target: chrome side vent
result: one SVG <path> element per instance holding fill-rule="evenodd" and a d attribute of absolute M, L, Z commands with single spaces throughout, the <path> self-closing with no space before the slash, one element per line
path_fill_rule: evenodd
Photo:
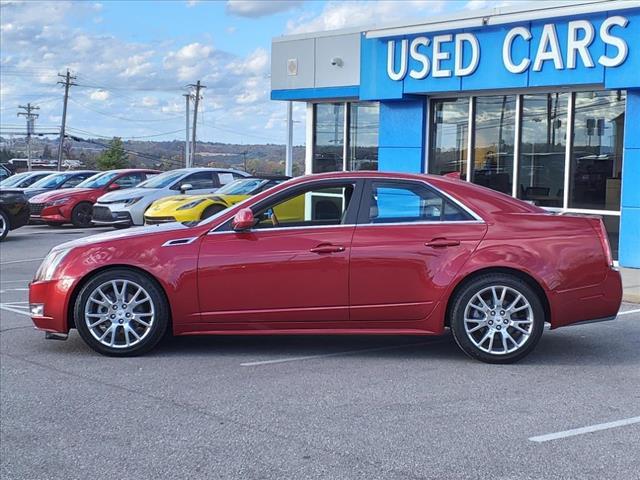
<path fill-rule="evenodd" d="M 195 241 L 198 237 L 189 237 L 187 238 L 173 239 L 166 242 L 162 245 L 163 247 L 174 246 L 186 245 L 191 243 Z"/>

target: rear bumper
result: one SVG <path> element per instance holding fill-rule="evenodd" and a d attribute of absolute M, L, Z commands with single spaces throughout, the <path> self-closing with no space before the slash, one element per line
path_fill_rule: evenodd
<path fill-rule="evenodd" d="M 617 316 L 622 300 L 623 291 L 620 271 L 609 269 L 604 281 L 598 285 L 554 293 L 551 299 L 551 329 L 579 323 L 596 321 L 613 320 Z"/>
<path fill-rule="evenodd" d="M 69 279 L 56 280 L 39 282 L 34 282 L 29 285 L 29 301 L 30 305 L 42 305 L 43 309 L 42 313 L 36 316 L 32 315 L 31 318 L 36 328 L 47 332 L 68 333 L 69 330 L 67 318 L 69 294 L 75 282 Z"/>

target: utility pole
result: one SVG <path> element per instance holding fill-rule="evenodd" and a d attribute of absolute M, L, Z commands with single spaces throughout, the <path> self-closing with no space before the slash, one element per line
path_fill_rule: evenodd
<path fill-rule="evenodd" d="M 190 115 L 189 111 L 190 107 L 190 94 L 188 93 L 183 95 L 186 101 L 185 104 L 186 109 L 185 111 L 186 115 L 185 134 L 185 167 L 190 167 L 190 148 L 189 137 L 190 129 L 189 125 Z"/>
<path fill-rule="evenodd" d="M 19 105 L 19 108 L 25 110 L 24 112 L 18 112 L 16 116 L 24 116 L 26 120 L 27 132 L 26 140 L 27 146 L 27 163 L 28 171 L 32 171 L 31 150 L 31 136 L 34 132 L 34 128 L 35 120 L 39 115 L 31 112 L 35 110 L 39 110 L 39 107 L 31 105 L 29 102 L 26 106 Z"/>
<path fill-rule="evenodd" d="M 65 80 L 56 82 L 63 85 L 64 85 L 65 89 L 62 120 L 60 134 L 57 163 L 57 169 L 59 172 L 62 168 L 62 164 L 63 146 L 65 135 L 66 117 L 68 98 L 70 86 L 77 85 L 71 81 L 76 79 L 76 77 L 71 75 L 68 68 L 65 75 L 59 74 L 57 75 Z"/>
<path fill-rule="evenodd" d="M 196 130 L 198 110 L 199 103 L 200 97 L 200 90 L 207 87 L 201 84 L 199 79 L 196 84 L 191 84 L 187 86 L 195 88 L 195 98 L 194 109 L 193 122 L 192 135 L 191 150 L 190 161 L 189 165 L 193 166 L 195 158 L 196 148 Z"/>

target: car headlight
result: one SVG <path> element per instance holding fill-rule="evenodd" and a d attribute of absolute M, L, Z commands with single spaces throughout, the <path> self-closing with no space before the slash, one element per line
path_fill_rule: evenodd
<path fill-rule="evenodd" d="M 131 198 L 123 200 L 123 201 L 126 206 L 130 206 L 136 203 L 142 199 L 144 197 L 134 197 L 132 198 Z"/>
<path fill-rule="evenodd" d="M 198 205 L 205 201 L 205 199 L 198 199 L 188 203 L 177 208 L 177 210 L 184 210 L 193 208 Z"/>
<path fill-rule="evenodd" d="M 68 197 L 64 197 L 47 203 L 48 206 L 59 206 L 64 204 L 68 202 L 70 198 Z"/>
<path fill-rule="evenodd" d="M 47 255 L 38 269 L 35 275 L 34 281 L 45 281 L 52 280 L 58 267 L 62 261 L 71 250 L 71 248 L 67 248 L 63 249 L 59 249 L 51 250 L 48 255 Z"/>

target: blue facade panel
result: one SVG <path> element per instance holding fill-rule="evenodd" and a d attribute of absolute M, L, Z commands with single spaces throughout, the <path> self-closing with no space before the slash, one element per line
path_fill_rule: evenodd
<path fill-rule="evenodd" d="M 392 80 L 386 75 L 387 67 L 387 39 L 366 39 L 363 33 L 361 40 L 361 75 L 360 73 L 361 83 L 360 98 L 363 100 L 373 100 L 400 99 L 403 95 L 403 84 Z M 396 47 L 396 60 L 399 60 L 399 56 L 400 46 L 398 41 Z M 376 75 L 380 71 L 384 71 L 385 75 Z M 367 79 L 364 83 L 361 79 Z"/>
<path fill-rule="evenodd" d="M 627 108 L 625 114 L 625 125 L 624 140 L 625 146 L 623 164 L 621 202 L 621 215 L 619 245 L 619 262 L 621 266 L 640 268 L 640 122 L 640 90 L 627 90 Z"/>
<path fill-rule="evenodd" d="M 417 148 L 385 147 L 379 147 L 378 153 L 379 159 L 379 170 L 384 171 L 400 172 L 405 173 L 421 173 L 423 170 L 423 148 Z"/>
<path fill-rule="evenodd" d="M 356 85 L 354 86 L 326 87 L 320 88 L 291 89 L 281 90 L 271 90 L 271 100 L 305 100 L 349 98 L 358 98 L 360 87 Z"/>
<path fill-rule="evenodd" d="M 388 101 L 380 103 L 379 133 L 379 170 L 412 173 L 419 173 L 424 171 L 423 160 L 425 156 L 424 146 L 425 118 L 426 100 L 422 97 L 400 101 Z"/>
<path fill-rule="evenodd" d="M 605 70 L 605 87 L 610 89 L 640 87 L 640 12 L 634 11 L 615 12 L 608 16 L 623 15 L 629 20 L 629 24 L 622 34 L 619 27 L 612 28 L 612 32 L 625 39 L 629 48 L 628 56 L 624 63 L 618 67 Z M 607 56 L 613 57 L 617 51 L 615 47 L 607 45 Z"/>

